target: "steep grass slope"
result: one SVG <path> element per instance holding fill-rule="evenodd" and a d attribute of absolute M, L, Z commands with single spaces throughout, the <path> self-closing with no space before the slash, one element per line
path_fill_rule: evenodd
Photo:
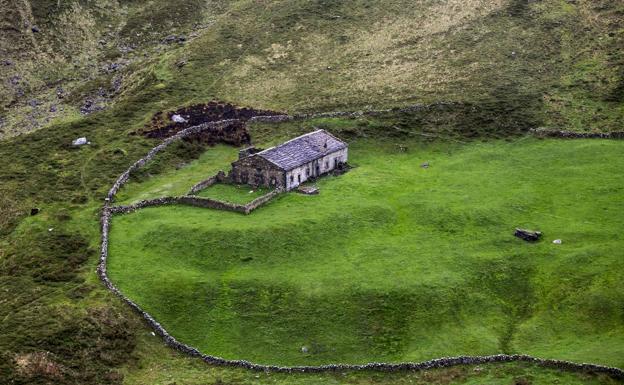
<path fill-rule="evenodd" d="M 517 142 L 458 145 L 420 145 L 416 142 L 402 142 L 411 149 L 400 153 L 392 143 L 355 142 L 351 147 L 351 160 L 357 167 L 343 176 L 320 180 L 321 195 L 313 197 L 290 193 L 249 215 L 177 206 L 147 209 L 114 219 L 110 244 L 109 271 L 111 279 L 177 337 L 207 353 L 231 359 L 246 359 L 261 363 L 291 365 L 381 361 L 420 361 L 442 356 L 515 353 L 623 366 L 624 326 L 620 304 L 624 299 L 624 288 L 617 278 L 623 267 L 619 234 L 623 226 L 622 179 L 618 172 L 623 145 L 619 142 L 538 140 L 525 139 Z M 513 237 L 514 227 L 538 228 L 547 235 L 544 241 L 533 245 Z M 418 167 L 424 160 L 431 162 L 428 170 Z M 561 245 L 551 243 L 556 238 L 564 239 Z"/>
<path fill-rule="evenodd" d="M 513 110 L 519 114 L 508 125 L 526 128 L 539 125 L 576 130 L 615 130 L 623 116 L 624 57 L 623 4 L 610 1 L 569 1 L 483 0 L 434 2 L 397 0 L 383 1 L 359 0 L 347 3 L 329 0 L 238 1 L 230 2 L 187 0 L 175 3 L 134 1 L 91 2 L 17 1 L 3 0 L 10 11 L 5 14 L 0 49 L 12 64 L 0 66 L 3 80 L 4 135 L 10 135 L 40 126 L 52 117 L 77 119 L 77 109 L 106 107 L 116 103 L 147 113 L 214 98 L 257 107 L 294 111 L 308 111 L 392 106 L 443 101 L 469 103 L 494 115 Z M 59 85 L 66 95 L 60 100 L 57 95 Z M 178 42 L 177 36 L 184 35 L 186 43 Z M 173 43 L 164 37 L 174 34 Z M 30 30 L 36 23 L 40 32 Z M 48 112 L 54 103 L 56 112 Z"/>

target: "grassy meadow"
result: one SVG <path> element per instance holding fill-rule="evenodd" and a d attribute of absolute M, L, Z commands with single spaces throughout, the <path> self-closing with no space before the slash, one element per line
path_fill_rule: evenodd
<path fill-rule="evenodd" d="M 220 170 L 228 170 L 231 162 L 235 161 L 238 157 L 237 152 L 231 146 L 221 145 L 217 145 L 202 153 L 197 160 L 179 163 L 178 167 L 151 175 L 148 172 L 145 178 L 133 178 L 124 188 L 120 190 L 116 198 L 116 203 L 123 204 L 129 204 L 140 200 L 151 199 L 166 196 L 177 196 L 187 194 L 193 185 L 215 174 Z"/>
<path fill-rule="evenodd" d="M 582 140 L 566 141 L 520 138 L 513 141 L 495 141 L 461 144 L 408 142 L 408 152 L 399 151 L 394 141 L 354 141 L 349 161 L 356 167 L 344 176 L 321 178 L 318 197 L 287 193 L 248 216 L 233 213 L 178 206 L 145 209 L 113 220 L 110 248 L 109 274 L 122 291 L 152 314 L 177 338 L 211 355 L 284 365 L 380 361 L 415 361 L 460 354 L 525 353 L 543 357 L 624 366 L 624 287 L 619 275 L 624 267 L 621 234 L 624 224 L 623 144 L 615 141 Z M 514 227 L 537 228 L 545 233 L 543 241 L 531 245 L 512 236 Z M 187 167 L 198 167 L 210 158 L 206 155 Z M 429 169 L 419 166 L 429 161 Z"/>
<path fill-rule="evenodd" d="M 272 190 L 265 188 L 253 188 L 252 186 L 244 185 L 216 184 L 200 191 L 197 195 L 201 197 L 205 197 L 238 204 L 245 204 L 250 202 L 253 200 L 270 192 Z"/>

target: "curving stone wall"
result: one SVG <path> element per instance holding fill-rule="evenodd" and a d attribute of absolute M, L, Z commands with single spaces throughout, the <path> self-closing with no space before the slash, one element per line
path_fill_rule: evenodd
<path fill-rule="evenodd" d="M 211 122 L 191 127 L 181 131 L 175 135 L 163 140 L 163 142 L 150 150 L 146 156 L 138 160 L 119 176 L 109 191 L 107 195 L 108 202 L 112 202 L 117 192 L 128 180 L 132 172 L 143 166 L 150 161 L 161 151 L 176 141 L 191 135 L 207 130 L 213 129 L 216 127 L 224 127 L 231 124 L 236 124 L 240 120 L 232 119 L 215 122 Z"/>
<path fill-rule="evenodd" d="M 545 367 L 562 370 L 605 374 L 618 379 L 624 379 L 624 371 L 618 368 L 586 363 L 577 363 L 568 361 L 536 358 L 528 355 L 513 355 L 503 354 L 483 356 L 468 356 L 446 357 L 420 362 L 390 363 L 375 362 L 363 364 L 333 364 L 314 366 L 283 366 L 258 364 L 243 360 L 230 360 L 205 354 L 190 346 L 180 342 L 172 336 L 148 313 L 121 292 L 108 278 L 107 269 L 109 234 L 112 216 L 131 212 L 145 207 L 174 204 L 188 204 L 196 206 L 216 208 L 240 212 L 247 214 L 278 195 L 282 191 L 276 190 L 258 198 L 246 205 L 238 205 L 190 195 L 178 197 L 165 197 L 143 201 L 127 206 L 110 206 L 117 192 L 127 181 L 131 172 L 145 165 L 159 152 L 175 141 L 218 125 L 228 125 L 238 120 L 224 120 L 204 124 L 188 128 L 165 140 L 132 165 L 118 178 L 109 191 L 100 216 L 102 237 L 99 263 L 97 269 L 97 274 L 105 286 L 144 318 L 148 324 L 163 340 L 165 344 L 178 351 L 193 357 L 197 357 L 210 364 L 244 368 L 252 370 L 291 373 L 305 373 L 356 370 L 369 370 L 389 372 L 400 371 L 413 371 L 464 365 L 510 362 L 526 362 Z M 277 122 L 298 119 L 341 116 L 361 116 L 365 114 L 383 113 L 397 111 L 411 111 L 428 106 L 419 105 L 401 109 L 355 112 L 340 112 L 291 116 L 283 115 L 254 117 L 249 121 Z"/>
<path fill-rule="evenodd" d="M 447 357 L 414 363 L 380 363 L 376 362 L 358 365 L 346 364 L 333 364 L 314 366 L 296 366 L 290 367 L 258 364 L 243 360 L 230 360 L 205 354 L 190 346 L 180 342 L 168 333 L 150 314 L 146 312 L 137 304 L 122 294 L 108 278 L 106 269 L 108 238 L 110 223 L 113 212 L 112 208 L 104 207 L 101 218 L 102 234 L 102 245 L 99 264 L 97 272 L 104 285 L 144 318 L 148 324 L 163 340 L 170 347 L 189 356 L 197 357 L 210 364 L 245 368 L 249 370 L 293 373 L 304 373 L 355 370 L 370 370 L 391 372 L 396 371 L 412 371 L 455 366 L 508 362 L 527 362 L 546 367 L 569 371 L 575 371 L 605 374 L 618 379 L 624 379 L 624 371 L 617 368 L 585 363 L 577 363 L 559 360 L 542 359 L 526 355 L 510 355 L 504 354 L 484 356 L 467 356 Z M 170 200 L 164 199 L 160 204 L 168 204 Z"/>

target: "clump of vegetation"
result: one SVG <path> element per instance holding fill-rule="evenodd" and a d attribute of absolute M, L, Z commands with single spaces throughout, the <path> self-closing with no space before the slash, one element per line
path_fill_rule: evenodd
<path fill-rule="evenodd" d="M 3 305 L 0 309 L 0 316 L 3 321 L 0 336 L 0 377 L 9 383 L 46 384 L 50 383 L 61 384 L 89 383 L 120 384 L 123 377 L 119 372 L 119 366 L 126 361 L 136 345 L 132 329 L 138 326 L 135 319 L 128 317 L 128 311 L 117 305 L 102 304 L 86 305 L 93 286 L 85 281 L 86 260 L 94 253 L 86 239 L 77 234 L 64 231 L 63 226 L 46 228 L 44 224 L 34 221 L 26 233 L 12 239 L 14 243 L 4 249 L 7 253 L 0 258 L 0 287 L 2 291 Z"/>

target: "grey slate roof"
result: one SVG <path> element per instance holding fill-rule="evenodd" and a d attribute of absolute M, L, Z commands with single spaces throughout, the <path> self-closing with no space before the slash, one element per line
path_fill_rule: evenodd
<path fill-rule="evenodd" d="M 267 149 L 256 154 L 255 155 L 263 158 L 274 164 L 283 170 L 288 171 L 295 168 L 347 147 L 346 143 L 338 139 L 324 130 L 321 129 L 290 140 L 280 145 Z"/>

